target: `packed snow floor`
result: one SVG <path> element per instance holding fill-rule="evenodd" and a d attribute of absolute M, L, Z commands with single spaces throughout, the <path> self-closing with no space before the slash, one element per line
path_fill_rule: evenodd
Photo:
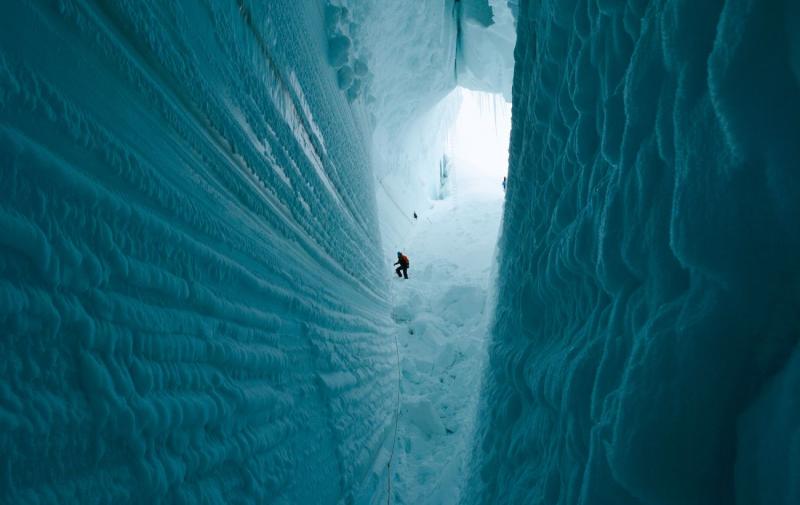
<path fill-rule="evenodd" d="M 410 259 L 409 280 L 395 279 L 392 290 L 401 364 L 401 408 L 392 477 L 394 503 L 445 505 L 458 502 L 473 425 L 473 419 L 486 353 L 487 301 L 489 297 L 497 238 L 502 212 L 503 192 L 500 178 L 474 175 L 467 164 L 457 162 L 452 176 L 451 195 L 421 212 L 404 252 Z"/>

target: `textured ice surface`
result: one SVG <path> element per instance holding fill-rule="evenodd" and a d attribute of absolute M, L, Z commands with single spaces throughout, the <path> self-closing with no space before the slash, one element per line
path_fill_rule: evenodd
<path fill-rule="evenodd" d="M 397 376 L 383 251 L 401 248 L 414 212 L 434 194 L 447 128 L 458 101 L 448 94 L 458 84 L 508 95 L 511 30 L 519 26 L 514 89 L 514 120 L 508 200 L 501 249 L 499 301 L 475 462 L 467 503 L 614 504 L 796 504 L 800 495 L 797 398 L 798 272 L 800 166 L 800 8 L 794 0 L 464 0 L 461 14 L 455 1 L 59 1 L 27 0 L 0 6 L 0 503 L 357 503 L 383 500 Z M 474 287 L 451 283 L 436 300 L 436 319 L 414 304 L 402 306 L 431 355 L 409 356 L 409 376 L 417 385 L 440 376 L 415 372 L 465 367 L 458 348 L 437 335 L 437 325 L 457 327 L 480 298 Z M 439 405 L 430 396 L 409 402 L 408 433 L 441 437 Z M 460 463 L 425 474 L 438 496 L 453 497 Z"/>
<path fill-rule="evenodd" d="M 457 63 L 458 82 L 461 86 L 475 90 L 501 94 L 510 102 L 514 67 L 513 50 L 516 40 L 516 29 L 512 12 L 506 0 L 476 0 L 467 2 L 462 0 L 460 3 L 463 10 L 460 26 L 459 41 L 459 57 Z M 486 19 L 486 11 L 491 12 L 491 21 L 487 26 Z"/>
<path fill-rule="evenodd" d="M 800 353 L 796 348 L 793 356 L 779 374 L 768 382 L 759 396 L 740 418 L 736 468 L 736 493 L 737 503 L 748 504 L 768 504 L 785 505 L 800 503 L 800 485 L 798 481 L 800 473 Z"/>
<path fill-rule="evenodd" d="M 370 497 L 378 485 L 372 467 L 385 467 L 396 383 L 395 356 L 378 228 L 366 124 L 349 105 L 328 63 L 323 13 L 314 2 L 277 1 L 259 2 L 4 2 L 0 8 L 0 220 L 0 503 L 334 503 L 360 491 Z"/>
<path fill-rule="evenodd" d="M 508 199 L 500 243 L 499 298 L 472 489 L 467 503 L 665 505 L 797 503 L 800 486 L 797 437 L 797 358 L 787 359 L 798 338 L 800 215 L 800 87 L 797 2 L 791 0 L 647 1 L 551 0 L 519 3 Z"/>
<path fill-rule="evenodd" d="M 408 230 L 410 214 L 436 192 L 447 127 L 458 100 L 446 98 L 457 82 L 458 19 L 454 2 L 314 1 L 45 1 L 5 2 L 0 7 L 0 347 L 0 503 L 113 503 L 163 501 L 182 503 L 356 503 L 383 500 L 396 385 L 396 367 L 381 234 L 391 250 Z M 473 75 L 502 87 L 511 83 L 490 80 L 499 58 L 471 66 Z M 489 28 L 511 41 L 513 26 L 494 21 Z"/>

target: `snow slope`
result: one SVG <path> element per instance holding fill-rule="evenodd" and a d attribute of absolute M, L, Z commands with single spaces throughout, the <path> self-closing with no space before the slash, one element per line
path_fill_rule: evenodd
<path fill-rule="evenodd" d="M 0 346 L 0 503 L 326 503 L 379 500 L 391 431 L 396 362 L 372 177 L 366 114 L 350 106 L 328 61 L 323 9 L 314 2 L 262 1 L 119 2 L 4 2 L 0 7 Z"/>
<path fill-rule="evenodd" d="M 799 245 L 800 183 L 795 170 L 800 163 L 800 12 L 794 0 L 724 0 L 701 2 L 670 0 L 546 0 L 519 2 L 508 198 L 499 248 L 498 301 L 470 492 L 463 503 L 666 505 L 798 503 L 800 480 L 797 409 L 798 359 L 790 356 L 800 336 Z"/>
<path fill-rule="evenodd" d="M 451 177 L 452 195 L 421 212 L 403 251 L 410 259 L 409 281 L 396 279 L 392 286 L 394 304 L 393 317 L 397 323 L 402 375 L 401 390 L 401 411 L 396 452 L 393 464 L 393 497 L 396 504 L 443 505 L 459 503 L 473 431 L 475 411 L 486 354 L 487 326 L 492 304 L 488 299 L 491 290 L 490 277 L 494 270 L 495 247 L 501 219 L 503 194 L 499 180 L 462 160 L 455 160 Z"/>

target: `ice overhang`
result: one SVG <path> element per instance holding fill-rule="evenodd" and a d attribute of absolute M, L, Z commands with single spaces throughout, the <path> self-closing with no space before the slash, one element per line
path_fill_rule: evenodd
<path fill-rule="evenodd" d="M 456 57 L 456 80 L 459 85 L 472 90 L 501 94 L 506 100 L 510 101 L 514 67 L 513 52 L 516 39 L 514 15 L 508 3 L 504 0 L 461 0 L 456 3 L 458 35 Z"/>
<path fill-rule="evenodd" d="M 380 0 L 328 0 L 326 7 L 326 28 L 329 47 L 329 61 L 336 71 L 339 85 L 352 102 L 362 102 L 378 127 L 397 133 L 433 107 L 459 85 L 472 90 L 501 94 L 510 102 L 514 65 L 513 52 L 516 39 L 513 3 L 506 0 L 446 0 L 414 2 L 387 2 Z"/>

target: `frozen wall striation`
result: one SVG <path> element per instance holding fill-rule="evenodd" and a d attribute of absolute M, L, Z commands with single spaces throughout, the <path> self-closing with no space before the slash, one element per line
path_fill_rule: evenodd
<path fill-rule="evenodd" d="M 5 2 L 0 9 L 0 430 L 0 503 L 351 503 L 361 496 L 381 498 L 377 468 L 384 473 L 396 391 L 396 365 L 382 271 L 374 191 L 364 126 L 355 118 L 327 62 L 323 10 L 312 2 L 120 1 L 105 2 Z"/>
<path fill-rule="evenodd" d="M 606 504 L 790 504 L 800 497 L 797 397 L 799 361 L 788 359 L 800 336 L 799 246 L 800 182 L 795 170 L 800 163 L 800 60 L 798 6 L 791 0 L 644 1 L 543 0 L 519 2 L 508 198 L 501 241 L 499 296 L 472 495 L 465 503 Z"/>

